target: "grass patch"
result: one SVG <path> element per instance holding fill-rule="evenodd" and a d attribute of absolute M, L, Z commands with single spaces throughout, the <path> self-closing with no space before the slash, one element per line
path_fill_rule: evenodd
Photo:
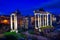
<path fill-rule="evenodd" d="M 4 36 L 10 39 L 17 40 L 19 38 L 26 38 L 26 35 L 21 33 L 11 32 L 7 32 L 3 34 L 6 35 Z"/>

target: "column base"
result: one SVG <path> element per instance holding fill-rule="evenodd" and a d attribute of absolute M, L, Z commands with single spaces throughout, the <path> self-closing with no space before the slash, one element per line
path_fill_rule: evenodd
<path fill-rule="evenodd" d="M 38 29 L 36 26 L 35 29 Z"/>
<path fill-rule="evenodd" d="M 39 32 L 41 32 L 41 29 L 39 29 Z"/>
<path fill-rule="evenodd" d="M 18 30 L 12 30 L 9 32 L 14 32 L 18 33 Z"/>

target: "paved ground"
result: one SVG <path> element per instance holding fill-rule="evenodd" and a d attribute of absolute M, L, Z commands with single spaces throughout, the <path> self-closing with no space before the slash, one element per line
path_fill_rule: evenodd
<path fill-rule="evenodd" d="M 4 37 L 4 34 L 0 34 L 0 38 Z"/>
<path fill-rule="evenodd" d="M 27 34 L 26 35 L 31 37 L 35 37 L 39 40 L 50 40 L 48 38 L 41 36 L 29 34 L 28 31 L 27 32 L 23 32 L 23 34 Z"/>

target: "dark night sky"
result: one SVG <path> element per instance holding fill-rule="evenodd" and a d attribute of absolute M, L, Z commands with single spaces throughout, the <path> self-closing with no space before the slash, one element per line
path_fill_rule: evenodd
<path fill-rule="evenodd" d="M 44 8 L 45 10 L 50 12 L 54 14 L 60 14 L 60 0 L 0 0 L 0 15 L 10 15 L 11 13 L 12 12 L 16 10 L 17 9 L 19 9 L 22 15 L 33 15 L 33 13 L 34 15 L 33 10 L 41 8 Z"/>

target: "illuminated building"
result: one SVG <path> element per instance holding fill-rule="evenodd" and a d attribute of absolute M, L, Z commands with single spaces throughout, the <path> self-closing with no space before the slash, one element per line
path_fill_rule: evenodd
<path fill-rule="evenodd" d="M 34 15 L 33 17 L 32 15 L 31 20 L 32 27 L 34 27 L 35 21 Z"/>
<path fill-rule="evenodd" d="M 14 31 L 17 33 L 18 32 L 17 27 L 17 15 L 14 13 L 12 13 L 10 17 L 11 18 L 10 22 L 11 20 L 11 32 L 15 32 Z M 14 21 L 14 22 L 13 23 L 13 21 Z"/>
<path fill-rule="evenodd" d="M 18 23 L 17 23 L 19 16 L 19 10 L 18 10 L 14 12 L 10 15 L 10 16 L 11 28 L 11 32 L 16 32 L 17 34 L 18 30 Z"/>
<path fill-rule="evenodd" d="M 30 16 L 28 15 L 28 16 L 21 16 L 20 13 L 18 14 L 18 12 L 16 11 L 12 13 L 10 16 L 9 15 L 8 16 L 3 15 L 3 16 L 0 16 L 0 25 L 2 23 L 2 24 L 5 24 L 5 25 L 8 24 L 9 28 L 11 24 L 11 30 L 13 30 L 17 32 L 18 31 L 18 28 L 22 28 L 22 27 L 26 29 L 28 29 L 28 28 L 31 29 L 31 27 L 33 27 L 33 30 L 35 26 L 35 29 L 39 29 L 39 31 L 42 31 L 40 30 L 41 27 L 52 26 L 52 21 L 55 20 L 56 18 L 52 18 L 52 14 L 49 13 L 49 12 L 46 12 L 46 11 L 39 11 L 38 9 L 37 11 L 34 11 L 35 14 L 34 14 L 34 16 Z M 18 15 L 17 14 L 18 14 Z M 18 16 L 19 15 L 19 16 Z M 14 26 L 14 27 L 13 27 Z"/>
<path fill-rule="evenodd" d="M 10 16 L 5 15 L 1 15 L 0 18 L 0 25 L 1 23 L 6 24 L 10 24 Z"/>
<path fill-rule="evenodd" d="M 53 15 L 52 21 L 56 21 L 56 17 Z"/>
<path fill-rule="evenodd" d="M 29 22 L 28 17 L 24 17 L 23 22 L 24 20 L 24 28 L 27 29 L 28 29 L 28 20 Z"/>
<path fill-rule="evenodd" d="M 35 29 L 39 29 L 39 31 L 41 31 L 41 29 L 40 29 L 41 27 L 51 26 L 52 27 L 52 15 L 49 12 L 47 12 L 41 9 L 41 10 L 36 10 L 36 11 L 34 11 L 34 15 L 35 15 Z M 37 18 L 38 18 L 38 19 Z M 37 20 L 36 19 L 37 19 Z"/>

